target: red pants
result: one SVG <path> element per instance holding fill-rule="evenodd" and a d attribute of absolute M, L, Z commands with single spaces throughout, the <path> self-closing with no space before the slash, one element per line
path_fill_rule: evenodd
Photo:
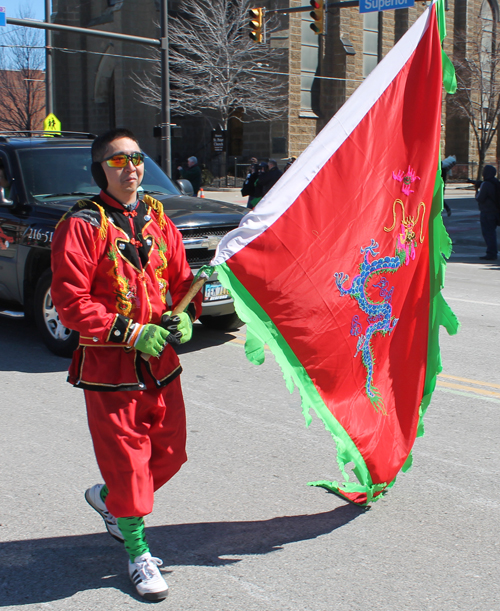
<path fill-rule="evenodd" d="M 111 392 L 85 391 L 88 421 L 98 465 L 109 491 L 106 501 L 107 508 L 116 517 L 139 517 L 151 513 L 153 507 L 154 493 L 176 473 L 187 459 L 185 448 L 186 440 L 186 423 L 185 410 L 179 376 L 165 388 L 141 391 Z"/>

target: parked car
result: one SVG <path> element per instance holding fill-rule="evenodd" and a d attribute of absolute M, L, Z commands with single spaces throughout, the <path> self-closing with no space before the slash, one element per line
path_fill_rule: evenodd
<path fill-rule="evenodd" d="M 0 312 L 12 315 L 23 315 L 34 320 L 44 341 L 51 351 L 62 356 L 69 356 L 78 344 L 78 334 L 62 325 L 52 302 L 50 291 L 51 279 L 51 244 L 56 224 L 65 212 L 80 199 L 97 194 L 99 190 L 90 175 L 92 135 L 46 137 L 43 133 L 38 136 L 0 132 L 0 162 L 10 187 L 0 190 Z M 182 233 L 187 259 L 194 273 L 203 265 L 209 263 L 221 238 L 237 226 L 247 210 L 242 207 L 183 194 L 186 190 L 185 185 L 180 188 L 160 169 L 152 159 L 146 156 L 144 179 L 140 189 L 163 203 L 165 212 Z M 236 314 L 232 298 L 213 275 L 204 287 L 201 322 L 211 328 L 225 330 L 242 326 Z"/>

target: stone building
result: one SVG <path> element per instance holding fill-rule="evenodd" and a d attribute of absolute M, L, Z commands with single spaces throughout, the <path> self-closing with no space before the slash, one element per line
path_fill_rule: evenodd
<path fill-rule="evenodd" d="M 87 132 L 97 134 L 116 126 L 126 126 L 137 134 L 149 154 L 157 156 L 157 143 L 153 135 L 154 126 L 159 122 L 156 110 L 139 104 L 134 95 L 131 75 L 141 70 L 145 60 L 131 58 L 148 58 L 152 50 L 142 45 L 66 32 L 53 32 L 53 46 L 57 49 L 54 53 L 54 112 L 61 122 L 63 130 Z M 136 35 L 151 38 L 160 37 L 154 22 L 159 20 L 154 0 L 139 3 L 125 0 L 92 0 L 85 2 L 78 0 L 53 0 L 53 21 L 61 24 Z"/>
<path fill-rule="evenodd" d="M 281 119 L 268 122 L 241 122 L 236 119 L 229 124 L 228 151 L 230 159 L 244 164 L 252 156 L 263 158 L 275 157 L 281 165 L 287 157 L 299 155 L 377 64 L 424 11 L 426 3 L 418 2 L 411 8 L 361 15 L 357 7 L 328 8 L 325 34 L 318 36 L 309 27 L 312 21 L 308 11 L 271 16 L 272 10 L 304 6 L 304 0 L 255 0 L 252 6 L 264 6 L 268 11 L 266 21 L 272 19 L 273 27 L 265 42 L 278 52 L 276 61 L 264 67 L 286 83 L 288 102 Z M 54 47 L 82 51 L 74 53 L 59 50 L 55 52 L 55 113 L 61 121 L 64 129 L 99 133 L 112 126 L 125 125 L 137 133 L 146 151 L 159 159 L 159 140 L 152 134 L 159 121 L 159 111 L 139 103 L 131 76 L 147 69 L 151 50 L 141 45 L 58 32 L 54 37 Z M 131 0 L 54 0 L 54 22 L 154 38 L 159 37 L 159 0 L 143 0 L 139 3 Z M 183 127 L 172 134 L 172 159 L 181 161 L 193 153 L 215 173 L 220 170 L 222 156 L 214 152 L 211 143 L 211 124 L 202 118 L 173 116 L 173 121 Z M 446 15 L 448 34 L 444 47 L 450 58 L 465 51 L 459 39 L 480 17 L 496 24 L 499 17 L 498 0 L 448 0 Z M 465 174 L 470 173 L 467 165 L 477 162 L 477 152 L 468 120 L 451 114 L 446 99 L 443 104 L 443 155 L 455 154 Z M 496 139 L 489 151 L 487 161 L 497 163 Z M 169 11 L 174 19 L 178 1 L 169 0 Z"/>
<path fill-rule="evenodd" d="M 306 105 L 304 91 L 309 85 L 304 75 L 310 51 L 307 47 L 312 39 L 306 24 L 310 19 L 308 13 L 296 13 L 289 16 L 290 81 L 288 135 L 289 155 L 298 155 L 349 97 L 361 82 L 418 18 L 426 8 L 426 2 L 416 2 L 414 7 L 407 9 L 390 10 L 377 13 L 360 14 L 356 7 L 329 9 L 327 15 L 326 34 L 317 42 L 318 56 L 315 82 L 311 87 L 311 106 Z M 466 52 L 468 34 L 479 20 L 498 22 L 499 12 L 497 0 L 447 0 L 446 11 L 447 37 L 443 46 L 451 60 Z M 443 105 L 442 156 L 455 155 L 457 159 L 456 175 L 473 177 L 478 160 L 477 148 L 468 119 L 452 112 L 446 94 Z M 498 155 L 496 136 L 487 154 L 486 162 L 497 164 Z M 301 0 L 292 0 L 289 6 L 301 6 Z"/>

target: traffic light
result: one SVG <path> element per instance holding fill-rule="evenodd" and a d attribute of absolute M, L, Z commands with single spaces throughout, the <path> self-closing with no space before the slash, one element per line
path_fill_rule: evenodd
<path fill-rule="evenodd" d="M 323 33 L 324 23 L 324 0 L 310 0 L 310 5 L 314 10 L 310 12 L 310 15 L 315 22 L 310 24 L 310 28 L 318 35 Z"/>
<path fill-rule="evenodd" d="M 250 24 L 250 31 L 249 35 L 252 40 L 257 43 L 263 43 L 263 30 L 264 8 L 253 8 L 249 10 Z"/>

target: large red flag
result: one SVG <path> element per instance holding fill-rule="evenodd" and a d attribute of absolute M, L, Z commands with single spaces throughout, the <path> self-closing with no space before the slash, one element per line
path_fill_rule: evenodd
<path fill-rule="evenodd" d="M 422 415 L 430 399 L 440 365 L 437 332 L 439 324 L 446 324 L 450 333 L 457 330 L 457 322 L 440 295 L 442 269 L 440 247 L 449 245 L 440 216 L 442 187 L 438 173 L 442 93 L 442 52 L 434 4 L 411 28 L 256 208 L 222 241 L 214 261 L 222 282 L 232 292 L 239 315 L 247 324 L 246 354 L 255 364 L 264 361 L 263 344 L 268 344 L 282 367 L 291 391 L 295 383 L 300 389 L 306 421 L 310 422 L 309 409 L 313 408 L 331 432 L 337 444 L 337 459 L 347 482 L 316 482 L 358 503 L 368 503 L 394 482 L 397 473 L 411 464 L 411 452 Z M 359 483 L 348 482 L 345 465 L 351 461 Z"/>

